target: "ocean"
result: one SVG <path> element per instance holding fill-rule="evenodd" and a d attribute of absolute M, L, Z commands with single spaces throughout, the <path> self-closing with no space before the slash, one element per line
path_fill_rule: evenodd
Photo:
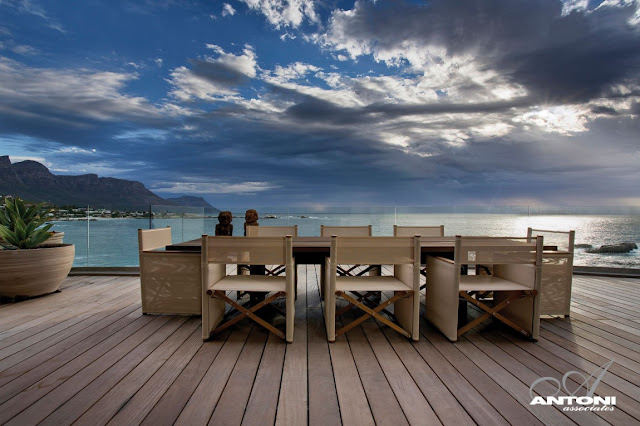
<path fill-rule="evenodd" d="M 633 242 L 640 245 L 640 215 L 553 215 L 438 213 L 400 213 L 387 211 L 370 213 L 347 213 L 331 214 L 295 212 L 271 213 L 267 210 L 261 210 L 261 226 L 298 225 L 298 235 L 317 236 L 320 232 L 320 225 L 372 225 L 373 235 L 393 235 L 393 225 L 445 225 L 445 235 L 475 235 L 525 237 L 528 227 L 539 229 L 565 231 L 576 230 L 576 244 L 590 244 L 595 247 L 623 242 Z M 171 226 L 173 243 L 195 239 L 204 234 L 214 234 L 217 218 L 190 217 L 161 218 L 147 219 L 101 219 L 86 221 L 55 221 L 52 229 L 65 233 L 64 242 L 77 245 L 74 266 L 138 266 L 137 239 L 137 229 L 157 228 Z M 624 254 L 598 254 L 588 253 L 583 249 L 576 249 L 574 260 L 575 266 L 594 266 L 628 268 L 640 268 L 640 249 Z M 234 212 L 234 235 L 243 235 L 244 211 Z"/>

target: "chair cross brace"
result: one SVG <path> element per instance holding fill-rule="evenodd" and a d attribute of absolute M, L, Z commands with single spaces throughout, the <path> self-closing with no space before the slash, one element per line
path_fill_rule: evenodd
<path fill-rule="evenodd" d="M 355 274 L 352 272 L 362 265 L 354 265 L 350 268 L 346 269 L 339 265 L 337 265 L 337 271 L 339 275 L 344 276 L 361 276 L 367 273 L 373 269 L 377 267 L 377 265 L 370 265 L 364 269 Z"/>
<path fill-rule="evenodd" d="M 514 322 L 503 316 L 499 312 L 515 300 L 525 297 L 532 297 L 537 294 L 537 290 L 523 290 L 520 292 L 512 295 L 497 305 L 492 308 L 472 297 L 471 295 L 464 291 L 459 292 L 460 296 L 477 307 L 485 311 L 485 313 L 459 329 L 458 328 L 457 335 L 459 337 L 464 333 L 492 316 L 499 320 L 505 324 L 529 338 L 532 337 L 530 333 Z"/>
<path fill-rule="evenodd" d="M 207 293 L 212 296 L 220 299 L 229 304 L 239 312 L 240 314 L 219 326 L 213 331 L 213 334 L 220 332 L 240 321 L 246 316 L 265 328 L 269 331 L 283 339 L 285 339 L 284 333 L 253 313 L 279 298 L 286 297 L 286 292 L 277 292 L 255 305 L 248 309 L 227 296 L 225 291 L 214 291 L 208 290 Z"/>
<path fill-rule="evenodd" d="M 420 270 L 420 274 L 425 277 L 427 276 L 427 268 L 425 267 Z M 421 285 L 419 289 L 422 290 L 424 290 L 426 287 L 426 281 L 425 283 Z"/>
<path fill-rule="evenodd" d="M 380 291 L 369 291 L 364 294 L 355 291 L 351 291 L 354 295 L 358 297 L 357 301 L 363 303 L 370 308 L 374 309 L 379 305 L 368 299 L 373 296 L 378 297 L 378 303 L 380 300 Z M 356 305 L 350 303 L 343 308 L 335 315 L 337 316 L 342 315 Z M 395 315 L 391 312 L 386 309 L 382 309 L 380 312 L 384 313 L 392 319 L 395 319 Z"/>
<path fill-rule="evenodd" d="M 285 272 L 286 266 L 287 265 L 278 265 L 272 269 L 271 269 L 265 267 L 265 275 L 272 276 L 276 276 L 281 274 Z"/>
<path fill-rule="evenodd" d="M 344 333 L 363 322 L 370 317 L 374 317 L 403 335 L 407 337 L 411 337 L 411 334 L 399 326 L 388 319 L 380 315 L 380 311 L 399 300 L 413 295 L 413 291 L 398 291 L 394 296 L 372 309 L 365 305 L 363 301 L 358 301 L 342 291 L 336 291 L 336 295 L 343 298 L 353 306 L 363 310 L 365 314 L 336 331 L 336 336 Z"/>

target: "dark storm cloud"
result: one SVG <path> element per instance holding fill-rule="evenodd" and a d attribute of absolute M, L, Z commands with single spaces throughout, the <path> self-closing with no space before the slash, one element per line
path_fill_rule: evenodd
<path fill-rule="evenodd" d="M 395 0 L 394 1 L 358 2 L 350 15 L 334 14 L 327 35 L 328 44 L 336 46 L 365 45 L 375 53 L 396 49 L 401 51 L 408 41 L 419 45 L 445 48 L 448 55 L 471 54 L 488 69 L 492 69 L 527 88 L 530 94 L 544 101 L 567 103 L 583 102 L 607 94 L 611 85 L 637 79 L 640 68 L 640 31 L 628 22 L 633 18 L 636 7 L 631 3 L 625 6 L 605 7 L 588 11 L 575 11 L 563 16 L 560 0 L 463 0 L 457 1 L 437 0 L 421 5 Z"/>
<path fill-rule="evenodd" d="M 593 107 L 591 110 L 592 113 L 597 114 L 608 115 L 612 116 L 620 114 L 618 112 L 618 111 L 613 108 L 608 107 L 604 106 L 596 106 L 598 107 Z"/>
<path fill-rule="evenodd" d="M 203 60 L 191 59 L 192 69 L 193 74 L 215 84 L 219 84 L 228 87 L 234 87 L 249 81 L 248 77 L 237 69 L 224 63 L 214 62 Z"/>

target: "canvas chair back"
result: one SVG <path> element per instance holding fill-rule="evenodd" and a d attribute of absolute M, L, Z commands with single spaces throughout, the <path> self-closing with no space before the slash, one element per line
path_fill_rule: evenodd
<path fill-rule="evenodd" d="M 292 226 L 248 226 L 246 236 L 249 237 L 282 237 L 288 235 L 295 237 L 299 236 L 298 235 L 298 228 L 296 224 Z"/>
<path fill-rule="evenodd" d="M 213 237 L 203 236 L 203 250 L 206 249 L 206 258 L 207 263 L 228 264 L 261 265 L 270 264 L 287 264 L 287 257 L 291 257 L 291 247 L 286 247 L 291 245 L 291 239 L 280 237 L 241 237 L 219 236 Z"/>
<path fill-rule="evenodd" d="M 172 243 L 171 232 L 170 226 L 165 228 L 153 229 L 146 230 L 138 229 L 138 236 L 139 250 L 140 252 L 149 250 L 153 250 L 164 247 Z"/>
<path fill-rule="evenodd" d="M 543 230 L 531 228 L 528 228 L 527 233 L 527 240 L 530 241 L 535 240 L 535 236 L 543 236 L 544 240 L 545 246 L 554 246 L 558 249 L 554 251 L 566 252 L 573 254 L 574 250 L 575 235 L 575 231 L 559 231 Z"/>
<path fill-rule="evenodd" d="M 157 313 L 201 315 L 201 297 L 200 258 L 197 253 L 188 253 L 176 251 L 153 251 L 172 244 L 171 227 L 156 229 L 138 230 L 141 299 L 143 313 Z"/>
<path fill-rule="evenodd" d="M 492 264 L 536 264 L 539 253 L 537 251 L 537 242 L 535 239 L 530 242 L 525 238 L 509 237 L 466 237 L 456 236 L 456 240 L 454 256 L 454 260 L 457 265 L 474 265 L 479 264 L 483 265 Z"/>
<path fill-rule="evenodd" d="M 544 262 L 542 266 L 540 315 L 557 315 L 570 316 L 571 306 L 573 267 L 575 231 L 553 231 L 528 228 L 527 236 L 528 240 L 534 240 L 536 236 L 543 236 L 545 247 L 555 246 L 556 250 L 544 250 L 543 255 Z"/>
<path fill-rule="evenodd" d="M 434 226 L 402 226 L 394 225 L 394 236 L 410 236 L 419 235 L 422 237 L 444 237 L 444 225 Z"/>
<path fill-rule="evenodd" d="M 389 264 L 393 265 L 400 264 L 412 264 L 416 258 L 416 254 L 414 248 L 414 237 L 340 237 L 333 234 L 332 239 L 330 256 L 339 264 Z"/>
<path fill-rule="evenodd" d="M 335 235 L 341 237 L 363 237 L 372 236 L 372 225 L 362 226 L 329 226 L 321 225 L 321 231 L 320 236 L 327 237 Z"/>

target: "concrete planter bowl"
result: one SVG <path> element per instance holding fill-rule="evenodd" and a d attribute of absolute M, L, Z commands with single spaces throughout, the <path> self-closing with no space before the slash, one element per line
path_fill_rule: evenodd
<path fill-rule="evenodd" d="M 75 246 L 71 244 L 64 244 L 56 246 L 45 246 L 34 249 L 6 250 L 0 250 L 0 297 L 30 297 L 42 295 L 57 291 L 61 284 L 67 276 L 73 264 L 75 253 Z"/>

